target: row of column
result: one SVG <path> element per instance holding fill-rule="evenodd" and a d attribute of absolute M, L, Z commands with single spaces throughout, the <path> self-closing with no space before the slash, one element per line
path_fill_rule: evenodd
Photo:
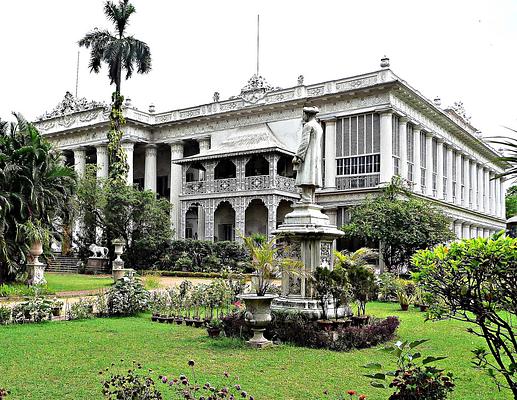
<path fill-rule="evenodd" d="M 485 226 L 481 226 L 477 224 L 468 221 L 460 220 L 455 220 L 453 223 L 455 233 L 458 239 L 468 239 L 480 237 L 488 237 L 499 231 L 499 229 L 493 227 Z"/>
<path fill-rule="evenodd" d="M 500 178 L 495 178 L 496 171 L 488 165 L 480 163 L 457 147 L 451 144 L 446 145 L 444 141 L 430 132 L 425 132 L 425 163 L 421 158 L 421 137 L 422 127 L 413 123 L 413 174 L 412 178 L 413 188 L 415 192 L 447 201 L 454 204 L 504 218 L 504 189 Z M 390 110 L 380 114 L 380 148 L 381 152 L 380 169 L 380 182 L 390 182 L 394 174 L 393 161 L 393 127 L 392 122 L 393 114 Z M 408 180 L 407 125 L 410 121 L 404 117 L 400 117 L 398 126 L 400 146 L 400 166 L 399 175 L 404 179 Z M 457 179 L 453 180 L 453 152 L 456 153 L 455 167 Z M 447 161 L 446 180 L 444 178 L 444 152 L 446 152 Z M 433 159 L 433 141 L 436 141 L 436 160 Z M 461 179 L 461 172 L 464 168 L 464 174 L 463 185 Z M 421 177 L 423 171 L 426 177 Z M 471 176 L 475 177 L 471 183 Z"/>

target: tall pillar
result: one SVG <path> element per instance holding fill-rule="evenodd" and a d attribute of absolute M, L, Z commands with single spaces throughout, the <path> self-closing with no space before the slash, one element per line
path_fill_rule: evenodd
<path fill-rule="evenodd" d="M 408 164 L 407 166 L 408 159 L 407 150 L 408 152 L 407 141 L 407 125 L 408 119 L 405 117 L 399 117 L 399 129 L 400 151 L 400 169 L 399 171 L 401 178 L 407 180 L 408 178 Z"/>
<path fill-rule="evenodd" d="M 497 202 L 496 200 L 497 198 L 495 188 L 495 182 L 494 178 L 495 174 L 491 171 L 489 171 L 489 210 L 490 214 L 495 215 L 496 215 L 496 206 Z"/>
<path fill-rule="evenodd" d="M 109 160 L 107 146 L 106 144 L 101 144 L 96 146 L 97 166 L 97 178 L 101 178 L 106 179 L 109 175 Z"/>
<path fill-rule="evenodd" d="M 494 214 L 498 217 L 500 217 L 500 202 L 501 204 L 500 197 L 501 193 L 500 186 L 500 178 L 495 178 L 494 181 L 494 197 L 495 199 L 494 204 L 495 202 Z"/>
<path fill-rule="evenodd" d="M 421 139 L 421 131 L 419 127 L 415 126 L 413 129 L 414 145 L 413 143 L 414 153 L 414 158 L 413 156 L 414 162 L 413 172 L 414 186 L 414 191 L 418 193 L 422 193 L 421 180 L 421 145 L 420 147 Z"/>
<path fill-rule="evenodd" d="M 150 190 L 156 193 L 157 185 L 157 145 L 150 143 L 145 146 L 145 162 L 144 169 L 145 167 L 144 180 L 144 190 Z"/>
<path fill-rule="evenodd" d="M 324 188 L 335 189 L 336 185 L 336 119 L 325 121 L 325 177 Z"/>
<path fill-rule="evenodd" d="M 170 192 L 171 214 L 171 222 L 175 233 L 174 237 L 177 238 L 181 236 L 179 231 L 181 226 L 180 216 L 181 214 L 179 197 L 182 187 L 182 169 L 181 165 L 175 164 L 175 161 L 183 158 L 183 142 L 180 141 L 176 142 L 170 143 L 171 151 L 170 178 Z"/>
<path fill-rule="evenodd" d="M 471 202 L 470 185 L 471 185 L 470 180 L 470 161 L 468 157 L 464 155 L 464 161 L 463 159 L 464 165 L 463 164 L 464 172 L 464 190 L 463 203 L 462 201 L 463 206 L 467 208 L 470 207 Z"/>
<path fill-rule="evenodd" d="M 133 172 L 134 168 L 133 164 L 134 158 L 134 147 L 135 143 L 126 141 L 121 143 L 122 148 L 124 151 L 126 155 L 126 161 L 128 166 L 127 181 L 126 180 L 127 185 L 132 186 L 134 178 L 133 177 Z"/>
<path fill-rule="evenodd" d="M 456 164 L 456 196 L 455 203 L 459 205 L 462 205 L 463 200 L 462 199 L 462 182 L 461 178 L 463 174 L 463 189 L 465 186 L 465 175 L 463 169 L 464 166 L 461 153 L 458 150 L 456 153 L 456 160 L 455 158 Z M 465 193 L 463 191 L 463 197 L 465 197 Z"/>
<path fill-rule="evenodd" d="M 459 240 L 460 239 L 462 238 L 462 222 L 461 220 L 458 220 L 454 221 L 454 230 L 455 234 Z"/>
<path fill-rule="evenodd" d="M 426 152 L 427 150 L 426 157 L 426 194 L 430 197 L 434 196 L 433 195 L 433 151 L 432 147 L 433 143 L 433 137 L 430 132 L 426 132 Z"/>
<path fill-rule="evenodd" d="M 436 194 L 436 198 L 440 199 L 444 199 L 443 192 L 443 154 L 444 148 L 443 150 L 444 144 L 443 142 L 440 138 L 437 142 L 437 177 Z"/>
<path fill-rule="evenodd" d="M 470 234 L 470 238 L 477 238 L 477 227 L 475 225 L 471 225 Z"/>
<path fill-rule="evenodd" d="M 466 222 L 464 222 L 462 226 L 462 230 L 463 230 L 462 234 L 462 238 L 465 239 L 469 239 L 470 237 L 470 223 Z"/>
<path fill-rule="evenodd" d="M 203 154 L 207 152 L 210 148 L 210 136 L 205 136 L 207 137 L 202 137 L 197 139 L 199 145 L 199 149 L 200 153 L 198 154 Z"/>
<path fill-rule="evenodd" d="M 471 177 L 472 195 L 470 199 L 472 209 L 477 210 L 479 205 L 479 196 L 478 191 L 479 193 L 478 185 L 479 181 L 478 176 L 478 165 L 475 160 L 472 160 L 471 165 L 472 172 Z"/>
<path fill-rule="evenodd" d="M 206 209 L 204 203 L 200 206 L 198 206 L 198 239 L 201 240 L 205 240 L 206 234 L 206 222 L 205 217 Z"/>
<path fill-rule="evenodd" d="M 80 178 L 84 177 L 86 170 L 86 149 L 82 147 L 74 149 L 73 148 L 74 160 L 74 169 L 78 177 Z"/>
<path fill-rule="evenodd" d="M 453 202 L 453 170 L 454 156 L 453 149 L 451 146 L 447 146 L 447 177 L 448 177 L 447 181 L 446 196 L 445 200 L 449 202 Z"/>
<path fill-rule="evenodd" d="M 380 183 L 390 183 L 393 175 L 393 141 L 392 111 L 387 111 L 380 114 Z"/>
<path fill-rule="evenodd" d="M 478 175 L 478 208 L 477 206 L 478 211 L 483 211 L 485 210 L 484 205 L 485 205 L 484 200 L 484 172 L 483 167 L 479 164 L 477 169 Z"/>
<path fill-rule="evenodd" d="M 485 168 L 483 171 L 484 177 L 483 175 L 484 183 L 484 212 L 486 213 L 490 213 L 490 185 L 489 174 L 489 170 Z"/>
<path fill-rule="evenodd" d="M 506 219 L 506 212 L 505 193 L 506 195 L 504 181 L 500 178 L 499 178 L 500 198 L 499 206 L 500 208 L 500 212 L 499 216 L 502 218 Z"/>

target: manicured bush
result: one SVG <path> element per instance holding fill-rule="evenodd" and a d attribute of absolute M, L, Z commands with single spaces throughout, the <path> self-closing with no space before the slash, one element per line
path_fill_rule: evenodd
<path fill-rule="evenodd" d="M 9 323 L 10 322 L 12 310 L 11 307 L 7 306 L 1 306 L 0 304 L 0 325 Z"/>
<path fill-rule="evenodd" d="M 140 280 L 136 278 L 130 279 L 125 277 L 118 280 L 114 286 L 110 288 L 106 295 L 106 304 L 108 316 L 130 316 L 147 310 L 149 301 L 149 292 L 145 289 Z"/>
<path fill-rule="evenodd" d="M 152 265 L 153 269 L 171 271 L 179 271 L 199 273 L 199 272 L 208 273 L 214 272 L 219 273 L 225 270 L 240 272 L 251 271 L 250 266 L 250 258 L 244 246 L 238 243 L 230 241 L 225 241 L 215 242 L 200 240 L 188 240 L 173 240 L 167 252 L 159 260 Z"/>
<path fill-rule="evenodd" d="M 388 317 L 384 319 L 372 319 L 368 325 L 357 327 L 346 327 L 329 332 L 321 331 L 317 323 L 306 315 L 301 313 L 273 311 L 271 324 L 267 329 L 265 336 L 272 340 L 291 343 L 301 346 L 316 348 L 324 348 L 337 351 L 348 351 L 352 349 L 368 348 L 392 339 L 399 324 L 398 317 Z M 229 315 L 223 318 L 225 336 L 249 339 L 252 335 L 250 328 L 246 325 L 243 312 Z"/>
<path fill-rule="evenodd" d="M 94 317 L 93 310 L 93 306 L 92 302 L 85 299 L 81 299 L 73 304 L 66 310 L 66 316 L 67 320 L 74 320 L 89 319 Z"/>

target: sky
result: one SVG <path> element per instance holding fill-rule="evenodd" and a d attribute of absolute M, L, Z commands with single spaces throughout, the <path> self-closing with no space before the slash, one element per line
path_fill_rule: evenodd
<path fill-rule="evenodd" d="M 510 134 L 503 126 L 517 127 L 517 73 L 517 1 L 503 0 L 482 1 L 444 0 L 423 1 L 417 0 L 306 1 L 276 0 L 201 1 L 131 0 L 137 11 L 131 18 L 128 32 L 149 45 L 152 53 L 152 71 L 144 76 L 136 74 L 128 81 L 122 81 L 122 92 L 139 109 L 146 110 L 152 102 L 158 112 L 210 103 L 215 90 L 221 93 L 221 100 L 237 94 L 256 70 L 256 18 L 260 13 L 260 72 L 273 86 L 290 87 L 295 85 L 298 75 L 304 74 L 306 85 L 378 70 L 381 56 L 386 55 L 390 58 L 392 71 L 430 99 L 440 96 L 443 107 L 462 100 L 475 126 L 486 136 Z M 0 65 L 0 119 L 10 119 L 10 111 L 18 111 L 31 120 L 54 108 L 68 91 L 75 93 L 78 50 L 79 56 L 78 95 L 87 99 L 109 102 L 111 90 L 105 67 L 99 74 L 90 73 L 88 65 L 89 50 L 78 48 L 77 41 L 94 27 L 112 29 L 103 12 L 104 0 L 3 0 L 0 7 L 0 38 L 2 53 Z"/>

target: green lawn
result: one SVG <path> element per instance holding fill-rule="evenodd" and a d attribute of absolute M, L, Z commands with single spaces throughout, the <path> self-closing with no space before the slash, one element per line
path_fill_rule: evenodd
<path fill-rule="evenodd" d="M 351 389 L 367 394 L 369 400 L 386 399 L 389 392 L 369 386 L 369 379 L 362 376 L 366 371 L 359 366 L 369 362 L 388 362 L 389 356 L 378 348 L 342 353 L 282 345 L 263 350 L 248 349 L 241 341 L 232 339 L 209 339 L 204 330 L 189 327 L 154 323 L 146 315 L 134 318 L 101 319 L 0 327 L 0 384 L 13 392 L 8 399 L 102 399 L 98 371 L 121 359 L 142 362 L 144 367 L 169 376 L 183 372 L 188 374 L 187 360 L 194 359 L 197 365 L 198 380 L 208 380 L 215 385 L 224 371 L 237 374 L 243 387 L 257 399 L 281 400 L 286 399 L 308 400 L 323 399 L 322 391 L 328 388 L 333 394 Z M 367 307 L 367 312 L 380 316 L 397 315 L 402 319 L 398 337 L 406 339 L 430 338 L 430 342 L 424 344 L 421 349 L 425 354 L 450 356 L 447 360 L 441 361 L 439 365 L 453 372 L 457 378 L 457 386 L 453 399 L 512 399 L 508 392 L 499 394 L 485 375 L 469 366 L 470 350 L 483 342 L 465 332 L 465 325 L 452 321 L 424 323 L 424 315 L 412 308 L 406 313 L 398 311 L 398 305 L 375 303 Z"/>
<path fill-rule="evenodd" d="M 113 278 L 105 276 L 101 277 L 93 275 L 77 274 L 46 273 L 45 277 L 47 280 L 47 287 L 51 292 L 74 291 L 79 291 L 96 289 L 107 288 L 113 284 Z"/>

